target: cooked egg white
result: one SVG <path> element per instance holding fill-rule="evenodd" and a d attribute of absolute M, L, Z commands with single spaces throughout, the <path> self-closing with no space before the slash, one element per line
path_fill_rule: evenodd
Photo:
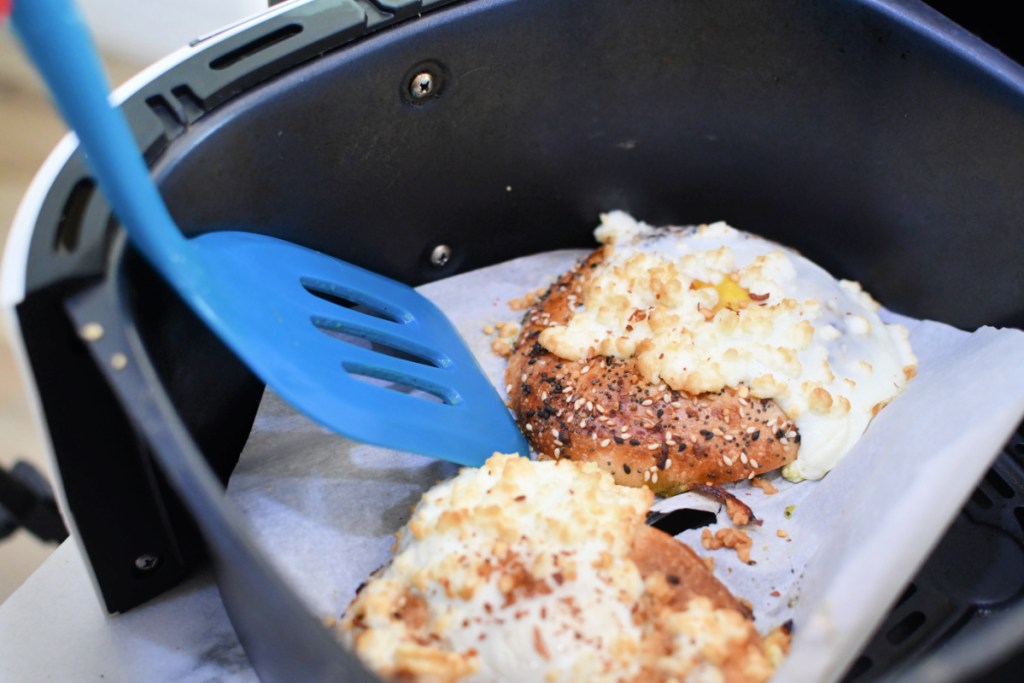
<path fill-rule="evenodd" d="M 875 413 L 900 393 L 917 368 L 905 327 L 881 322 L 878 304 L 854 281 L 838 280 L 798 253 L 721 223 L 689 228 L 652 228 L 619 211 L 604 215 L 595 237 L 606 246 L 605 261 L 593 272 L 568 324 L 545 329 L 538 340 L 548 351 L 567 359 L 581 359 L 596 354 L 636 358 L 644 379 L 693 394 L 746 386 L 754 397 L 774 399 L 799 428 L 799 457 L 782 471 L 789 480 L 820 479 L 854 446 Z M 783 433 L 774 438 L 795 439 L 797 434 Z"/>

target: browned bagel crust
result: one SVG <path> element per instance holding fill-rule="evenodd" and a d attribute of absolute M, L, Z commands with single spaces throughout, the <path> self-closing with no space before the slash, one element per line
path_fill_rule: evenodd
<path fill-rule="evenodd" d="M 637 530 L 630 553 L 630 558 L 636 565 L 641 575 L 645 579 L 657 574 L 663 575 L 669 588 L 663 600 L 668 607 L 681 611 L 694 597 L 706 597 L 716 609 L 730 609 L 739 612 L 749 621 L 753 621 L 753 614 L 715 576 L 704 560 L 686 544 L 664 532 L 649 526 L 640 526 Z"/>
<path fill-rule="evenodd" d="M 657 493 L 670 493 L 690 483 L 728 483 L 777 469 L 796 459 L 800 438 L 795 425 L 774 401 L 741 396 L 734 390 L 696 396 L 647 383 L 638 371 L 636 360 L 599 356 L 577 361 L 561 359 L 543 348 L 537 340 L 542 329 L 569 321 L 573 302 L 581 298 L 584 279 L 605 258 L 602 247 L 557 280 L 526 314 L 506 371 L 511 409 L 532 447 L 543 457 L 593 461 L 611 473 L 619 484 L 649 487 Z"/>
<path fill-rule="evenodd" d="M 715 609 L 736 611 L 746 622 L 745 639 L 720 644 L 728 653 L 719 664 L 723 683 L 747 683 L 764 680 L 770 676 L 772 668 L 764 666 L 765 643 L 754 627 L 753 613 L 743 604 L 713 575 L 712 571 L 690 547 L 669 535 L 646 525 L 637 529 L 630 555 L 644 580 L 646 588 L 651 597 L 650 608 L 682 613 L 695 598 L 706 598 Z M 652 672 L 638 677 L 640 681 L 658 680 L 657 675 Z M 781 644 L 788 649 L 788 637 Z"/>

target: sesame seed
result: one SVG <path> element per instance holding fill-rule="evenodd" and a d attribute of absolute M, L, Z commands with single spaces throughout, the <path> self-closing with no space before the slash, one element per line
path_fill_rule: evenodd
<path fill-rule="evenodd" d="M 559 438 L 559 430 L 556 428 L 552 428 L 551 431 L 552 436 L 557 439 Z"/>
<path fill-rule="evenodd" d="M 663 402 L 668 403 L 672 400 L 670 394 L 666 393 L 664 393 L 662 397 Z"/>
<path fill-rule="evenodd" d="M 647 446 L 648 451 L 649 450 L 656 450 L 660 448 L 660 444 L 656 443 L 652 443 Z"/>
<path fill-rule="evenodd" d="M 658 474 L 659 473 L 655 472 L 651 475 L 651 483 L 657 483 L 658 479 Z"/>
<path fill-rule="evenodd" d="M 723 461 L 727 467 L 732 465 L 733 464 L 733 460 L 727 456 L 722 455 L 722 459 Z"/>
<path fill-rule="evenodd" d="M 631 433 L 624 431 L 619 434 L 620 438 L 624 439 L 628 439 L 631 437 Z"/>
<path fill-rule="evenodd" d="M 671 468 L 672 464 L 672 460 L 670 458 L 665 460 L 664 469 L 667 469 Z"/>
<path fill-rule="evenodd" d="M 600 442 L 600 447 L 604 448 L 610 445 L 611 439 L 606 438 Z"/>
<path fill-rule="evenodd" d="M 586 425 L 586 419 L 584 418 L 585 419 L 581 419 L 579 423 L 579 426 L 581 429 L 585 427 Z"/>
<path fill-rule="evenodd" d="M 554 455 L 557 459 L 560 455 L 560 448 L 557 448 L 557 446 L 554 450 Z"/>
<path fill-rule="evenodd" d="M 743 464 L 747 464 L 748 462 L 748 457 L 746 453 L 745 452 L 741 452 L 740 456 L 740 460 Z"/>
<path fill-rule="evenodd" d="M 646 399 L 640 404 L 643 406 L 649 406 L 653 404 L 653 400 L 651 399 Z"/>
<path fill-rule="evenodd" d="M 586 399 L 580 398 L 578 399 L 577 399 L 573 405 L 574 409 L 578 411 L 583 404 L 585 400 Z"/>
<path fill-rule="evenodd" d="M 604 414 L 606 411 L 604 407 L 599 404 L 595 406 L 599 413 Z"/>
<path fill-rule="evenodd" d="M 590 369 L 590 366 L 588 365 L 583 367 L 580 372 L 581 375 L 584 374 L 588 373 Z"/>
<path fill-rule="evenodd" d="M 533 427 L 532 424 L 528 423 L 525 426 L 526 431 L 530 431 L 531 432 L 533 431 Z"/>
<path fill-rule="evenodd" d="M 731 435 L 724 435 L 725 436 L 723 438 L 727 441 L 733 441 L 734 439 L 735 438 Z"/>
<path fill-rule="evenodd" d="M 759 468 L 759 464 L 757 460 L 752 459 L 751 458 L 750 463 L 754 468 Z"/>
<path fill-rule="evenodd" d="M 646 482 L 650 481 L 651 477 L 651 475 L 650 471 L 645 470 L 644 473 L 644 481 Z"/>

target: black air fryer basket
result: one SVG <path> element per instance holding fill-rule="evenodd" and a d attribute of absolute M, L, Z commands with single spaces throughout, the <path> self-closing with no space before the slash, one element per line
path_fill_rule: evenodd
<path fill-rule="evenodd" d="M 984 324 L 1024 327 L 1024 68 L 926 6 L 914 1 L 622 0 L 326 0 L 281 5 L 259 20 L 207 39 L 141 85 L 123 105 L 175 219 L 190 234 L 238 226 L 295 241 L 414 285 L 545 249 L 588 246 L 598 213 L 620 207 L 653 224 L 723 219 L 797 248 L 838 276 L 856 279 L 894 311 L 973 329 Z M 124 612 L 173 586 L 209 556 L 234 626 L 257 672 L 266 680 L 372 680 L 320 626 L 270 568 L 221 494 L 251 427 L 263 387 L 204 327 L 130 248 L 76 152 L 56 172 L 35 222 L 26 259 L 24 300 L 15 307 L 74 525 L 108 610 Z M 944 670 L 952 681 L 992 671 L 1024 639 L 1024 440 L 1018 432 L 850 671 L 847 681 L 870 681 L 917 665 L 913 678 Z M 77 331 L 87 322 L 100 322 L 106 332 L 99 341 L 84 342 Z M 441 244 L 450 249 L 450 259 L 431 258 Z"/>

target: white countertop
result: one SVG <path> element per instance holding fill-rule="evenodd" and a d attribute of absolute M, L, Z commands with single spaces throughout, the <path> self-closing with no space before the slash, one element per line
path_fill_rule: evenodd
<path fill-rule="evenodd" d="M 92 585 L 91 578 L 76 542 L 69 538 L 0 608 L 0 681 L 22 682 L 37 681 L 216 681 L 235 683 L 258 681 L 226 615 L 211 573 L 205 570 L 149 602 L 125 614 L 107 615 Z"/>

